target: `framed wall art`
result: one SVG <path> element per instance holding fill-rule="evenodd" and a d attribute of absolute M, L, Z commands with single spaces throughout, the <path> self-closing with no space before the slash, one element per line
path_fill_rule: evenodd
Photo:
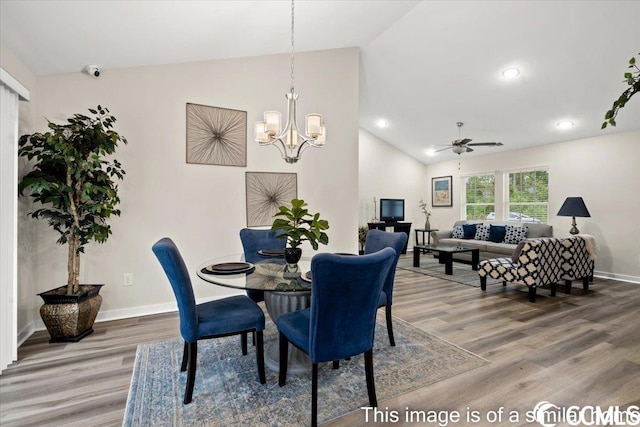
<path fill-rule="evenodd" d="M 246 166 L 247 132 L 247 112 L 203 105 L 186 103 L 186 163 L 232 166 Z"/>
<path fill-rule="evenodd" d="M 442 177 L 436 177 L 432 178 L 432 207 L 452 207 L 452 176 L 444 176 Z"/>
<path fill-rule="evenodd" d="M 246 194 L 247 226 L 271 226 L 274 220 L 274 216 L 278 211 L 279 206 L 290 204 L 292 199 L 297 198 L 297 173 L 291 173 L 249 172 L 246 172 Z"/>

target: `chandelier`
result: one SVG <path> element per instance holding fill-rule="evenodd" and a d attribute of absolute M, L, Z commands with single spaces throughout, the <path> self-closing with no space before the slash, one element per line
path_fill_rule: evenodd
<path fill-rule="evenodd" d="M 294 0 L 291 4 L 291 83 L 290 92 L 286 94 L 287 104 L 287 120 L 285 126 L 281 129 L 281 113 L 277 111 L 264 111 L 264 121 L 255 122 L 254 139 L 262 146 L 273 145 L 279 150 L 284 160 L 288 163 L 295 163 L 299 160 L 302 153 L 308 146 L 319 148 L 325 144 L 326 131 L 322 115 L 314 113 L 305 116 L 305 132 L 301 133 L 297 125 L 296 104 L 298 96 L 294 89 Z"/>

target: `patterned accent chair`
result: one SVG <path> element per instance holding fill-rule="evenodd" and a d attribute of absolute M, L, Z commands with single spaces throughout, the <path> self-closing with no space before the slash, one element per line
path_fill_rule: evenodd
<path fill-rule="evenodd" d="M 562 278 L 565 282 L 565 293 L 570 294 L 573 280 L 582 280 L 583 284 L 583 288 L 585 291 L 589 289 L 589 281 L 593 279 L 593 275 L 594 263 L 588 251 L 585 239 L 578 236 L 573 236 L 561 240 L 565 249 L 563 255 L 564 261 L 562 266 L 564 274 Z"/>
<path fill-rule="evenodd" d="M 517 259 L 507 258 L 497 258 L 485 260 L 480 263 L 478 271 L 482 291 L 486 290 L 487 277 L 502 280 L 504 286 L 509 282 L 528 286 L 529 302 L 535 302 L 537 288 L 546 285 L 550 285 L 551 291 L 551 296 L 555 296 L 558 283 L 566 276 L 563 267 L 566 249 L 561 239 L 551 238 L 542 238 L 525 240 Z"/>

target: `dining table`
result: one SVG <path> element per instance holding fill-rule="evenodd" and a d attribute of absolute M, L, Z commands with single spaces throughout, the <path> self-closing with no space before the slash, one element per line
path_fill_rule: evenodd
<path fill-rule="evenodd" d="M 229 288 L 244 290 L 264 291 L 264 301 L 269 317 L 274 323 L 281 314 L 306 308 L 310 306 L 311 293 L 311 257 L 303 256 L 295 265 L 287 264 L 281 254 L 265 253 L 264 258 L 252 263 L 245 262 L 244 254 L 236 254 L 219 257 L 205 261 L 197 267 L 197 274 L 200 279 L 212 284 Z M 305 353 L 293 346 L 289 346 L 288 363 L 288 373 L 298 374 L 309 372 L 311 367 L 310 359 Z M 265 356 L 265 365 L 270 369 L 277 372 L 279 368 L 279 346 L 277 341 L 266 343 Z"/>

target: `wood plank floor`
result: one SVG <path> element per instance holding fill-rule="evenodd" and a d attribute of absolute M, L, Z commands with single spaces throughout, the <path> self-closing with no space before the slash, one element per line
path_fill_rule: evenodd
<path fill-rule="evenodd" d="M 435 423 L 403 421 L 407 411 L 459 411 L 463 420 L 449 425 L 539 425 L 525 423 L 525 414 L 543 399 L 560 406 L 579 405 L 621 406 L 640 405 L 640 285 L 596 278 L 586 293 L 577 282 L 570 296 L 559 291 L 555 298 L 550 298 L 548 290 L 539 290 L 537 303 L 529 304 L 525 287 L 492 285 L 486 291 L 398 269 L 394 294 L 394 315 L 420 328 L 481 356 L 492 363 L 486 366 L 379 403 L 382 413 L 377 416 L 375 425 L 439 425 Z M 178 321 L 176 313 L 97 323 L 94 334 L 75 344 L 49 344 L 46 332 L 36 332 L 19 348 L 19 360 L 0 375 L 0 426 L 119 426 L 122 422 L 137 344 L 178 336 Z M 362 410 L 357 411 L 326 424 L 332 426 L 374 426 L 373 417 L 366 421 Z M 504 407 L 503 422 L 488 423 L 485 416 Z M 482 420 L 475 423 L 465 421 L 467 409 L 480 413 Z M 398 411 L 399 422 L 382 422 L 393 411 Z M 508 422 L 506 416 L 512 411 L 519 413 L 520 422 Z"/>

